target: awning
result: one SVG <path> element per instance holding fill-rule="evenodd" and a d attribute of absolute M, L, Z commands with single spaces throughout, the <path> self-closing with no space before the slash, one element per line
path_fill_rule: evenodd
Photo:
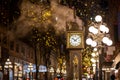
<path fill-rule="evenodd" d="M 112 61 L 110 62 L 104 62 L 102 63 L 102 67 L 112 67 L 113 62 Z"/>

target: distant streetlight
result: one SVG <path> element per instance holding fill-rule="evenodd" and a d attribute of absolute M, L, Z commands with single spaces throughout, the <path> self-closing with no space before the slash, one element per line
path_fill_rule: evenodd
<path fill-rule="evenodd" d="M 32 73 L 33 67 L 32 63 L 29 63 L 28 68 L 28 69 L 30 72 L 30 77 L 29 75 L 30 80 L 33 80 Z"/>
<path fill-rule="evenodd" d="M 50 75 L 52 79 L 53 80 L 54 70 L 53 66 L 52 68 L 51 66 L 49 70 L 50 74 Z"/>
<path fill-rule="evenodd" d="M 5 63 L 4 68 L 7 69 L 8 72 L 7 73 L 8 77 L 9 75 L 10 68 L 11 70 L 13 68 L 12 63 L 9 58 L 8 60 L 7 58 L 7 61 Z M 7 80 L 10 80 L 10 76 L 9 79 Z"/>
<path fill-rule="evenodd" d="M 56 71 L 58 75 L 62 76 L 66 76 L 67 73 L 66 68 L 66 61 L 64 56 L 60 58 L 58 58 L 58 66 Z"/>

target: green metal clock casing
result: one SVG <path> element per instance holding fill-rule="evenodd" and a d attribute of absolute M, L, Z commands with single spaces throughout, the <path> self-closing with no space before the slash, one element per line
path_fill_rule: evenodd
<path fill-rule="evenodd" d="M 83 32 L 81 31 L 68 31 L 67 34 L 67 48 L 84 48 L 84 43 Z"/>

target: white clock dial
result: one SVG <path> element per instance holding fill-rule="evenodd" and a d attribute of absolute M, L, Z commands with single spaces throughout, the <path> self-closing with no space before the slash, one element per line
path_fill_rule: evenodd
<path fill-rule="evenodd" d="M 76 35 L 71 35 L 70 38 L 70 45 L 75 46 L 76 46 L 80 45 L 81 41 L 81 37 L 79 35 L 75 34 Z"/>

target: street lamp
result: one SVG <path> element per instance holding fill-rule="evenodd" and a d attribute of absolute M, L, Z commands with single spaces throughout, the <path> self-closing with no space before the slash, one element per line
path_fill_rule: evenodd
<path fill-rule="evenodd" d="M 98 14 L 95 18 L 95 22 L 92 22 L 90 25 L 89 29 L 88 38 L 86 39 L 86 43 L 91 46 L 94 47 L 98 46 L 101 47 L 101 45 L 102 47 L 101 42 L 108 46 L 111 46 L 113 42 L 112 41 L 109 37 L 110 37 L 108 33 L 109 31 L 108 27 L 106 27 L 106 24 L 102 22 L 102 17 L 99 15 Z"/>
<path fill-rule="evenodd" d="M 29 76 L 30 80 L 33 80 L 32 75 L 33 66 L 32 63 L 29 63 L 28 68 L 29 72 L 30 70 L 30 75 Z"/>
<path fill-rule="evenodd" d="M 11 59 L 7 59 L 7 61 L 5 63 L 4 68 L 7 69 L 7 75 L 9 76 L 9 80 L 11 80 L 9 74 L 10 69 L 12 69 L 13 68 L 12 63 L 10 60 Z"/>
<path fill-rule="evenodd" d="M 50 75 L 52 79 L 53 80 L 54 70 L 55 69 L 51 66 L 49 70 L 50 74 Z"/>
<path fill-rule="evenodd" d="M 98 51 L 99 55 L 98 54 L 99 66 L 98 70 L 99 68 L 99 78 L 103 77 L 102 76 L 102 74 L 101 67 L 102 69 L 101 63 L 101 59 L 102 55 L 101 57 L 101 52 L 102 50 L 100 49 L 104 47 L 103 44 L 107 46 L 111 46 L 113 43 L 111 39 L 110 40 L 110 35 L 107 33 L 109 33 L 109 29 L 110 28 L 106 27 L 106 22 L 105 24 L 102 20 L 102 17 L 99 15 L 98 14 L 95 18 L 95 21 L 91 23 L 89 28 L 88 29 L 89 33 L 88 31 L 88 38 L 86 40 L 86 44 L 94 48 L 95 48 L 95 47 L 99 49 Z M 95 66 L 98 67 L 97 65 Z"/>
<path fill-rule="evenodd" d="M 97 48 L 94 48 L 92 55 L 91 53 L 92 58 L 91 59 L 93 70 L 94 74 L 97 74 L 95 76 L 95 80 L 99 79 L 98 78 L 98 67 L 99 63 L 98 65 L 99 61 L 99 54 L 97 50 Z"/>
<path fill-rule="evenodd" d="M 67 71 L 66 70 L 66 61 L 64 56 L 60 58 L 58 58 L 58 66 L 56 71 L 59 77 L 60 76 L 61 78 L 61 76 L 65 78 L 66 78 Z"/>

